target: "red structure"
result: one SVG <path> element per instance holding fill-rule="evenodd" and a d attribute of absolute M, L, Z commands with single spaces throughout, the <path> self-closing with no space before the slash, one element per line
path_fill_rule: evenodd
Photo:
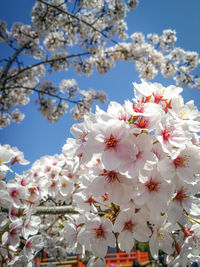
<path fill-rule="evenodd" d="M 106 267 L 111 267 L 109 266 L 116 267 L 131 267 L 134 259 L 137 259 L 138 263 L 143 265 L 146 261 L 147 264 L 149 260 L 148 252 L 141 252 L 138 250 L 133 252 L 127 253 L 121 252 L 117 253 L 107 254 L 105 259 L 106 261 Z M 76 256 L 70 257 L 66 261 L 57 262 L 55 261 L 51 263 L 58 265 L 56 266 L 66 266 L 81 267 L 85 267 L 84 263 L 80 261 L 80 255 Z M 37 258 L 35 260 L 35 267 L 39 267 L 44 266 L 49 264 L 50 260 L 46 257 L 46 253 L 43 254 L 43 259 Z"/>
<path fill-rule="evenodd" d="M 106 267 L 115 266 L 122 266 L 120 267 L 127 266 L 132 266 L 134 258 L 135 259 L 137 259 L 140 265 L 141 264 L 145 262 L 148 262 L 149 260 L 148 252 L 141 252 L 138 250 L 135 252 L 126 253 L 122 252 L 110 254 L 107 254 L 105 259 L 106 261 Z M 82 263 L 79 257 L 78 262 L 78 266 L 76 267 L 85 267 L 85 264 Z"/>

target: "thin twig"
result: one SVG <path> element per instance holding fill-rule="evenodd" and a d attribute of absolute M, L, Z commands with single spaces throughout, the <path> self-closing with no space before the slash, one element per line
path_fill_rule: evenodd
<path fill-rule="evenodd" d="M 47 60 L 41 61 L 37 63 L 20 70 L 15 74 L 10 76 L 6 78 L 6 81 L 14 78 L 25 71 L 29 70 L 30 69 L 43 64 L 52 63 L 56 61 L 69 59 L 70 58 L 81 56 L 87 55 L 91 55 L 91 53 L 89 52 L 85 52 L 77 54 L 72 54 L 68 56 L 57 58 L 55 58 Z"/>
<path fill-rule="evenodd" d="M 40 94 L 48 95 L 52 97 L 54 97 L 60 100 L 66 101 L 71 103 L 78 104 L 81 102 L 78 100 L 77 101 L 69 99 L 69 98 L 62 97 L 58 95 L 50 93 L 50 92 L 45 91 L 30 87 L 26 87 L 22 86 L 18 85 L 20 86 L 15 86 L 6 88 L 6 90 L 11 90 L 17 88 L 19 88 L 29 90 L 34 91 Z"/>
<path fill-rule="evenodd" d="M 21 47 L 19 48 L 9 60 L 1 76 L 2 81 L 1 82 L 4 88 L 6 81 L 5 77 L 6 77 L 9 70 L 12 64 L 16 59 L 21 52 L 25 49 L 30 42 L 30 41 L 26 43 Z"/>

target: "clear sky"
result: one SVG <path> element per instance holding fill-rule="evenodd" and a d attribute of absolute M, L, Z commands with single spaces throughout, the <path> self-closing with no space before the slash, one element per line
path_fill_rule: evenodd
<path fill-rule="evenodd" d="M 175 44 L 185 50 L 196 51 L 200 54 L 200 37 L 199 33 L 200 25 L 200 0 L 140 0 L 139 7 L 132 13 L 128 15 L 127 20 L 130 34 L 134 32 L 143 32 L 144 34 L 153 33 L 161 34 L 164 29 L 175 29 L 177 33 L 178 42 Z M 28 106 L 21 108 L 26 115 L 26 117 L 23 122 L 19 124 L 12 124 L 8 127 L 0 131 L 0 143 L 4 144 L 8 143 L 12 146 L 16 146 L 25 153 L 25 158 L 33 163 L 37 159 L 47 154 L 52 155 L 60 152 L 66 140 L 70 135 L 70 127 L 75 122 L 71 120 L 69 113 L 62 117 L 59 122 L 52 124 L 48 123 L 38 111 L 36 106 L 31 102 Z M 105 75 L 100 75 L 95 72 L 91 77 L 87 78 L 81 76 L 77 76 L 74 71 L 64 72 L 52 77 L 53 81 L 58 84 L 64 78 L 68 79 L 73 78 L 77 79 L 80 88 L 85 90 L 89 88 L 93 88 L 99 90 L 104 90 L 108 95 L 109 101 L 117 101 L 122 103 L 127 99 L 131 99 L 133 95 L 132 81 L 140 82 L 139 76 L 136 72 L 134 63 L 126 62 L 118 62 L 115 68 L 110 72 Z M 14 21 L 20 21 L 26 23 L 30 23 L 30 12 L 35 0 L 0 0 L 0 20 L 6 20 L 9 27 L 9 29 Z M 183 94 L 186 102 L 193 99 L 200 110 L 200 90 L 194 89 L 186 88 Z M 168 80 L 164 79 L 159 75 L 152 81 L 160 82 L 166 85 L 173 83 L 173 80 Z M 0 57 L 5 56 L 5 51 L 0 49 Z M 106 109 L 107 105 L 104 105 L 102 108 Z"/>

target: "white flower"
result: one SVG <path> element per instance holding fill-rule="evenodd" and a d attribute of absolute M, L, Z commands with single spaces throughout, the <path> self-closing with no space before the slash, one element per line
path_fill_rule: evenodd
<path fill-rule="evenodd" d="M 189 142 L 186 146 L 187 147 L 182 147 L 180 151 L 179 149 L 176 154 L 170 159 L 168 158 L 164 158 L 158 162 L 158 169 L 164 179 L 170 180 L 177 175 L 180 179 L 189 184 L 190 184 L 196 181 L 195 174 L 200 174 L 200 167 L 199 163 L 200 159 L 200 151 L 198 147 Z"/>
<path fill-rule="evenodd" d="M 94 204 L 95 204 L 95 200 L 96 201 L 92 193 L 87 191 L 88 190 L 84 190 L 84 191 L 77 193 L 76 192 L 73 196 L 73 203 L 76 204 L 78 210 L 82 211 L 83 212 L 97 212 L 97 209 Z"/>
<path fill-rule="evenodd" d="M 124 120 L 122 121 L 126 122 L 128 118 L 128 115 L 124 107 L 119 104 L 119 103 L 112 101 L 109 105 L 107 110 L 107 114 L 108 114 L 120 120 Z"/>
<path fill-rule="evenodd" d="M 128 209 L 125 210 L 120 212 L 115 222 L 113 231 L 119 233 L 118 240 L 118 242 L 120 249 L 129 252 L 131 251 L 134 245 L 135 240 L 143 242 L 147 242 L 148 241 L 151 234 L 151 232 L 147 225 L 147 221 L 145 215 L 141 212 L 135 213 L 134 210 Z"/>
<path fill-rule="evenodd" d="M 170 100 L 176 97 L 181 93 L 183 89 L 182 88 L 171 85 L 167 87 L 165 87 L 161 84 L 157 83 L 152 83 L 142 80 L 142 82 L 141 84 L 133 83 L 134 89 L 134 94 L 137 100 L 142 101 L 143 99 L 143 97 L 148 97 L 152 98 L 150 100 L 157 104 L 164 100 Z"/>
<path fill-rule="evenodd" d="M 101 159 L 106 169 L 111 170 L 115 169 L 119 166 L 121 162 L 126 160 L 128 155 L 129 149 L 129 144 L 127 128 L 124 126 L 124 122 L 117 120 L 109 120 L 109 121 L 97 123 L 96 125 L 91 125 L 92 129 L 90 139 L 86 144 L 87 154 L 91 155 L 94 153 L 102 153 Z"/>
<path fill-rule="evenodd" d="M 160 175 L 155 168 L 152 172 L 147 172 L 139 175 L 139 179 L 140 183 L 138 186 L 137 195 L 134 199 L 136 204 L 141 206 L 145 204 L 146 204 L 150 211 L 150 220 L 151 222 L 157 220 L 161 215 L 161 213 L 163 213 L 167 210 L 168 201 L 171 200 L 172 194 L 172 184 L 166 182 Z"/>
<path fill-rule="evenodd" d="M 180 124 L 178 124 L 178 122 L 174 120 L 171 120 L 163 119 L 161 123 L 159 123 L 158 127 L 157 127 L 155 135 L 157 139 L 161 144 L 164 152 L 172 154 L 175 149 L 176 152 L 177 148 L 182 147 L 188 142 L 188 138 L 187 133 L 184 132 Z"/>
<path fill-rule="evenodd" d="M 187 184 L 183 181 L 178 179 L 177 183 L 172 201 L 169 203 L 167 215 L 168 215 L 168 220 L 173 223 L 174 223 L 179 220 L 183 213 L 184 212 L 190 215 L 191 216 L 200 216 L 200 206 L 199 199 L 193 196 L 199 192 L 199 180 L 195 185 L 194 187 L 194 184 Z"/>
<path fill-rule="evenodd" d="M 30 237 L 26 242 L 26 243 L 24 247 L 24 255 L 29 259 L 33 259 L 33 258 L 37 252 L 41 250 L 43 248 L 44 244 L 43 239 L 41 235 L 37 235 Z"/>
<path fill-rule="evenodd" d="M 76 156 L 80 156 L 80 157 L 88 155 L 85 149 L 85 146 L 88 139 L 88 128 L 87 130 L 84 124 L 74 124 L 71 129 L 71 133 L 74 135 L 75 139 L 69 138 L 68 137 L 67 142 L 63 147 L 62 151 L 64 156 L 65 156 L 68 158 L 73 158 Z"/>
<path fill-rule="evenodd" d="M 17 221 L 10 224 L 9 227 L 9 231 L 4 233 L 2 236 L 2 242 L 3 246 L 4 244 L 8 244 L 14 247 L 17 247 L 20 243 L 20 238 L 22 227 L 22 222 L 21 220 L 17 220 Z"/>
<path fill-rule="evenodd" d="M 25 239 L 26 239 L 31 235 L 36 235 L 38 233 L 40 222 L 41 224 L 41 220 L 39 216 L 30 216 L 32 217 L 27 217 L 24 222 L 22 230 L 22 234 Z"/>
<path fill-rule="evenodd" d="M 10 170 L 9 167 L 7 167 L 6 163 L 9 163 L 14 156 L 12 149 L 11 150 L 10 146 L 4 146 L 0 145 L 0 171 L 4 171 L 3 172 Z"/>
<path fill-rule="evenodd" d="M 112 228 L 113 228 L 112 224 L 109 220 L 102 217 L 91 216 L 91 217 L 87 216 L 85 224 L 85 227 L 79 232 L 78 236 L 78 240 L 81 244 L 85 246 L 85 248 L 92 252 L 94 256 L 102 258 L 105 257 L 105 256 L 107 252 L 108 246 L 113 247 L 115 247 L 116 243 L 114 234 L 112 232 Z"/>
<path fill-rule="evenodd" d="M 81 224 L 85 222 L 80 220 L 82 219 L 79 218 L 79 220 L 76 220 L 72 222 L 68 221 L 66 221 L 63 223 L 64 229 L 64 237 L 66 241 L 65 241 L 67 245 L 67 252 L 70 253 L 82 253 L 82 248 L 80 244 L 77 239 L 79 231 L 81 230 Z"/>
<path fill-rule="evenodd" d="M 11 206 L 12 204 L 12 198 L 10 196 L 8 191 L 7 190 L 7 186 L 5 182 L 4 181 L 0 181 L 0 206 L 5 207 L 3 208 L 7 208 Z"/>
<path fill-rule="evenodd" d="M 44 44 L 45 46 L 48 50 L 53 51 L 54 51 L 59 48 L 61 49 L 65 49 L 64 48 L 65 41 L 63 32 L 50 32 L 46 38 L 45 37 Z"/>
<path fill-rule="evenodd" d="M 152 137 L 147 134 L 143 133 L 137 136 L 137 137 L 133 135 L 129 138 L 129 148 L 128 153 L 129 151 L 129 156 L 124 163 L 122 160 L 117 169 L 119 172 L 125 175 L 130 178 L 133 178 L 139 174 L 140 169 L 149 170 L 151 170 L 156 162 L 156 158 L 154 154 L 151 150 L 152 150 Z"/>
<path fill-rule="evenodd" d="M 69 178 L 62 176 L 61 177 L 59 180 L 59 186 L 58 184 L 59 191 L 62 196 L 66 196 L 71 193 L 72 193 L 74 189 L 74 185 L 72 181 Z"/>
<path fill-rule="evenodd" d="M 30 162 L 25 159 L 24 158 L 24 153 L 20 151 L 17 147 L 13 147 L 10 149 L 12 149 L 14 156 L 14 158 L 12 162 L 13 165 L 16 161 L 17 162 L 22 165 L 26 165 L 30 163 Z"/>
<path fill-rule="evenodd" d="M 168 254 L 172 254 L 174 250 L 173 246 L 173 239 L 171 235 L 171 231 L 173 230 L 173 225 L 164 221 L 165 217 L 164 218 L 160 220 L 160 223 L 153 227 L 153 233 L 150 239 L 149 244 L 151 254 L 156 260 L 158 257 L 158 253 L 160 248 L 163 252 L 164 252 Z"/>
<path fill-rule="evenodd" d="M 110 201 L 120 205 L 122 204 L 126 204 L 130 201 L 131 197 L 131 193 L 133 190 L 133 185 L 134 187 L 133 181 L 129 179 L 125 176 L 115 171 L 108 171 L 105 169 L 99 169 L 97 173 L 94 173 L 95 177 L 90 186 L 89 185 L 89 190 L 91 190 L 94 194 L 94 196 L 97 196 L 105 194 L 107 192 L 109 196 Z M 119 197 L 120 194 L 120 199 Z"/>
<path fill-rule="evenodd" d="M 23 205 L 23 200 L 25 200 L 27 198 L 28 194 L 27 188 L 24 187 L 18 184 L 13 180 L 10 180 L 7 184 L 7 189 L 10 196 L 13 202 L 14 207 L 19 208 L 20 208 L 21 205 Z"/>

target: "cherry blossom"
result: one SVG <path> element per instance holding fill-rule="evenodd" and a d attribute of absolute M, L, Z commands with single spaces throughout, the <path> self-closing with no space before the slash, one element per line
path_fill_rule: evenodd
<path fill-rule="evenodd" d="M 143 217 L 140 212 L 136 213 L 132 210 L 128 209 L 121 212 L 120 213 L 117 218 L 114 225 L 114 232 L 118 232 L 119 234 L 118 239 L 118 243 L 121 250 L 125 250 L 126 252 L 130 252 L 134 245 L 134 239 L 139 240 L 137 241 L 145 242 L 149 241 L 149 238 L 151 234 L 151 232 L 147 225 L 147 216 L 146 219 L 143 213 Z"/>
<path fill-rule="evenodd" d="M 182 147 L 180 151 L 179 149 L 176 154 L 170 159 L 171 158 L 165 158 L 161 160 L 158 164 L 158 169 L 161 173 L 161 175 L 167 179 L 172 179 L 176 175 L 181 179 L 187 183 L 193 183 L 195 180 L 195 173 L 199 174 L 200 169 L 199 168 L 200 152 L 198 147 L 188 142 L 187 145 Z"/>
<path fill-rule="evenodd" d="M 156 137 L 157 139 L 161 144 L 163 148 L 164 152 L 166 152 L 172 154 L 181 146 L 182 146 L 187 143 L 188 139 L 189 138 L 185 135 L 188 134 L 184 132 L 180 124 L 176 123 L 178 122 L 174 120 L 175 121 L 168 122 L 163 119 L 163 123 L 162 121 L 157 128 Z"/>
<path fill-rule="evenodd" d="M 160 220 L 160 222 L 156 224 L 153 228 L 153 233 L 150 239 L 149 244 L 150 249 L 151 253 L 152 256 L 157 259 L 158 257 L 158 253 L 159 249 L 170 255 L 173 254 L 174 249 L 173 246 L 173 239 L 171 235 L 171 231 L 173 230 L 173 225 L 169 223 L 164 222 L 165 216 L 164 218 Z"/>
<path fill-rule="evenodd" d="M 44 244 L 43 243 L 42 236 L 40 235 L 36 235 L 34 236 L 33 236 L 28 239 L 27 239 L 26 243 L 24 247 L 24 254 L 29 260 L 34 257 L 35 254 L 42 249 Z"/>
<path fill-rule="evenodd" d="M 113 170 L 111 169 L 116 169 L 118 165 L 120 165 L 121 161 L 127 159 L 129 151 L 128 136 L 128 134 L 125 127 L 123 122 L 122 121 L 118 121 L 117 125 L 115 121 L 116 120 L 109 120 L 109 122 L 104 122 L 104 124 L 99 124 L 95 125 L 95 130 L 93 125 L 90 133 L 93 137 L 94 138 L 90 138 L 90 142 L 87 142 L 86 147 L 87 151 L 90 151 L 90 153 L 102 153 L 102 162 L 106 169 Z"/>
<path fill-rule="evenodd" d="M 85 248 L 92 252 L 94 256 L 96 256 L 102 258 L 106 255 L 108 246 L 113 247 L 115 247 L 115 237 L 113 233 L 112 232 L 112 224 L 109 220 L 104 218 L 95 217 L 87 218 L 86 216 L 86 220 L 85 227 L 79 232 L 78 239 L 81 244 L 85 246 Z"/>
<path fill-rule="evenodd" d="M 142 133 L 136 137 L 135 135 L 130 136 L 129 155 L 129 156 L 124 164 L 121 164 L 117 169 L 122 173 L 126 175 L 131 178 L 136 176 L 139 174 L 139 170 L 144 167 L 144 170 L 151 170 L 154 163 L 156 163 L 156 158 L 152 151 L 152 139 L 150 135 L 143 133 Z"/>
<path fill-rule="evenodd" d="M 17 247 L 20 243 L 20 235 L 22 227 L 22 221 L 18 220 L 19 221 L 14 222 L 9 225 L 9 232 L 5 232 L 2 236 L 2 243 L 3 245 L 6 244 L 10 245 L 14 247 Z"/>
<path fill-rule="evenodd" d="M 149 173 L 148 172 L 142 173 L 139 176 L 139 181 L 141 182 L 138 186 L 138 190 L 137 195 L 134 200 L 136 204 L 140 206 L 146 204 L 150 211 L 150 220 L 151 222 L 155 222 L 158 217 L 159 219 L 161 214 L 166 212 L 168 204 L 168 203 L 171 199 L 172 195 L 172 184 L 166 182 L 160 175 L 155 168 L 154 170 Z"/>
<path fill-rule="evenodd" d="M 199 164 L 200 156 L 198 131 L 199 113 L 193 103 L 185 104 L 179 94 L 182 90 L 173 86 L 165 88 L 160 84 L 141 81 L 141 85 L 134 83 L 136 98 L 131 101 L 127 100 L 122 105 L 112 101 L 106 112 L 97 106 L 95 113 L 86 115 L 84 121 L 73 126 L 71 130 L 74 137 L 67 140 L 60 155 L 45 156 L 36 161 L 29 170 L 20 175 L 14 173 L 15 164 L 28 162 L 24 159 L 23 153 L 7 145 L 1 146 L 3 167 L 1 171 L 0 182 L 0 195 L 1 217 L 0 221 L 1 239 L 0 257 L 3 266 L 30 265 L 39 250 L 43 249 L 52 257 L 64 258 L 67 253 L 80 253 L 88 262 L 87 266 L 105 266 L 105 257 L 109 247 L 115 247 L 117 243 L 122 251 L 130 252 L 136 242 L 148 242 L 151 255 L 154 259 L 158 259 L 159 252 L 163 251 L 167 257 L 167 265 L 172 266 L 181 266 L 190 265 L 195 261 L 199 261 L 199 237 L 200 202 L 198 197 L 200 185 L 199 177 L 200 173 Z M 14 180 L 6 181 L 6 175 L 9 168 L 13 169 Z M 180 116 L 180 111 L 187 108 L 187 126 Z M 144 123 L 147 118 L 152 127 L 138 128 L 139 123 Z M 138 42 L 142 42 L 142 36 L 138 37 Z M 171 93 L 175 98 L 171 98 Z"/>
<path fill-rule="evenodd" d="M 10 169 L 6 166 L 6 163 L 10 162 L 10 161 L 13 157 L 14 156 L 12 151 L 8 148 L 10 147 L 4 146 L 0 146 L 0 170 L 2 171 L 6 171 Z"/>

